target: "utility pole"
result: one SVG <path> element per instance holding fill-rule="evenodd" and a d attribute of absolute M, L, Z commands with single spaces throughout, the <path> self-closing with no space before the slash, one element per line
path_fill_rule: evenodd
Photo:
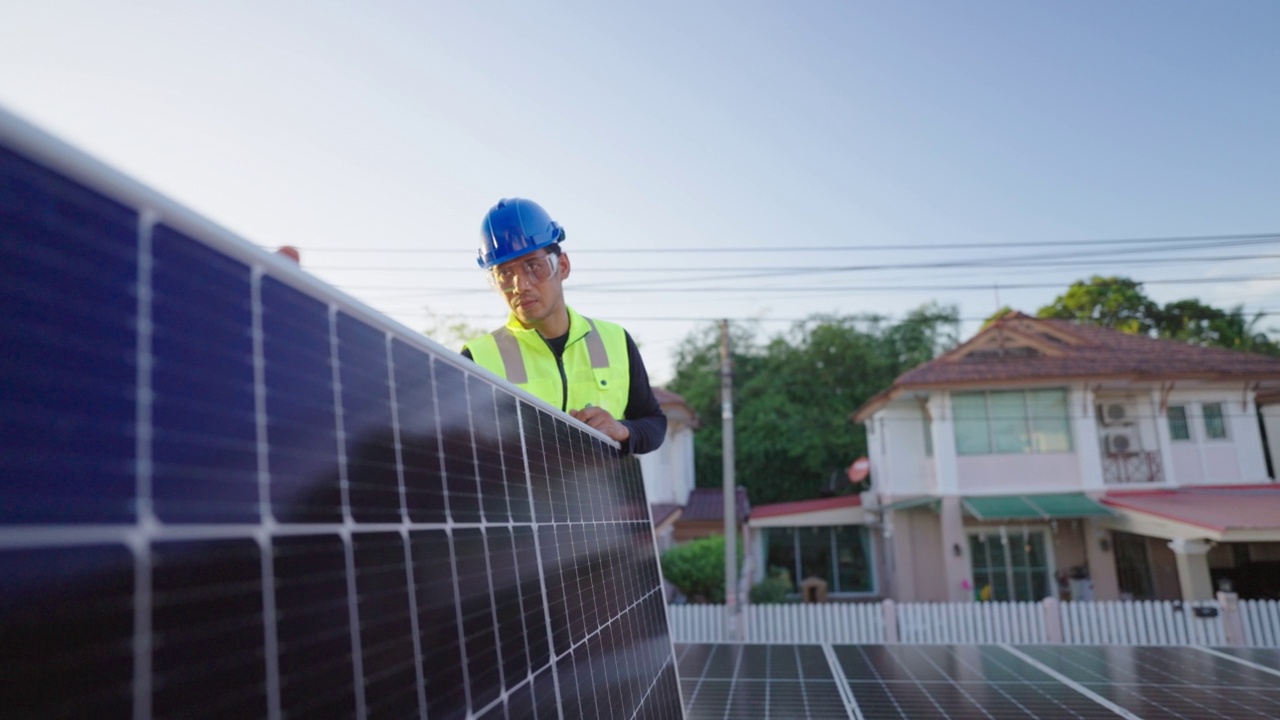
<path fill-rule="evenodd" d="M 723 492 L 725 555 L 725 620 L 726 638 L 731 642 L 736 641 L 737 603 L 737 568 L 736 483 L 734 429 L 734 415 L 732 395 L 733 377 L 729 332 L 729 321 L 725 318 L 721 323 L 721 389 L 723 445 Z"/>

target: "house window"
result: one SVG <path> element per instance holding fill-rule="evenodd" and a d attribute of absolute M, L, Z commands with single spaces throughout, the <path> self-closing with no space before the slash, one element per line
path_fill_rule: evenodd
<path fill-rule="evenodd" d="M 1206 437 L 1210 439 L 1225 439 L 1227 435 L 1223 413 L 1222 403 L 1207 403 L 1202 406 Z"/>
<path fill-rule="evenodd" d="M 1190 440 L 1190 431 L 1187 418 L 1186 407 L 1180 405 L 1167 407 L 1167 418 L 1171 440 L 1176 441 L 1185 441 Z"/>
<path fill-rule="evenodd" d="M 933 457 L 933 445 L 931 427 L 931 423 L 927 417 L 925 417 L 922 424 L 923 428 L 924 452 L 926 457 Z"/>
<path fill-rule="evenodd" d="M 1039 601 L 1051 595 L 1050 575 L 1044 531 L 978 532 L 970 533 L 970 554 L 976 599 L 998 601 Z"/>
<path fill-rule="evenodd" d="M 769 528 L 765 531 L 766 559 L 769 573 L 785 568 L 790 577 L 794 592 L 799 592 L 799 583 L 808 577 L 819 577 L 828 583 L 828 593 L 872 593 L 875 589 L 870 558 L 870 544 L 865 526 L 844 526 L 816 527 Z"/>
<path fill-rule="evenodd" d="M 1072 451 L 1066 391 L 1061 389 L 958 393 L 952 394 L 952 411 L 955 425 L 957 453 L 961 455 L 1065 452 Z"/>

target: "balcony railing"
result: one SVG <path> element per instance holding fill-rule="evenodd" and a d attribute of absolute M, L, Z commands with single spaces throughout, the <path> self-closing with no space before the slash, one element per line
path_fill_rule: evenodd
<path fill-rule="evenodd" d="M 1102 462 L 1104 483 L 1108 485 L 1147 483 L 1159 483 L 1164 481 L 1160 455 L 1153 451 L 1137 451 L 1135 452 L 1108 452 L 1103 454 Z"/>

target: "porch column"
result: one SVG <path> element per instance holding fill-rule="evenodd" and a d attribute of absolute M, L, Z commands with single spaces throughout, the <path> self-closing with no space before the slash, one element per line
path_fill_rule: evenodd
<path fill-rule="evenodd" d="M 1081 486 L 1085 491 L 1101 491 L 1105 489 L 1101 443 L 1098 424 L 1095 415 L 1095 400 L 1093 391 L 1084 383 L 1072 387 L 1068 402 L 1071 431 L 1079 463 Z"/>
<path fill-rule="evenodd" d="M 941 498 L 940 516 L 943 563 L 947 585 L 946 596 L 949 602 L 972 602 L 974 597 L 972 590 L 965 587 L 966 579 L 971 584 L 968 540 L 964 530 L 961 503 L 959 496 L 952 495 Z M 957 546 L 961 549 L 959 553 L 954 552 Z"/>
<path fill-rule="evenodd" d="M 1174 552 L 1180 587 L 1183 601 L 1191 601 L 1214 600 L 1214 594 L 1207 559 L 1207 553 L 1210 547 L 1208 541 L 1183 539 L 1179 538 L 1170 541 L 1167 546 Z"/>

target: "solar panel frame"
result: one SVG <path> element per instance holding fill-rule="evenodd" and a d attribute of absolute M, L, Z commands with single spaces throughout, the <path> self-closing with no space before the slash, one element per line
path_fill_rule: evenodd
<path fill-rule="evenodd" d="M 682 709 L 648 509 L 635 459 L 619 457 L 614 441 L 298 269 L 0 110 L 0 223 L 7 206 L 24 218 L 22 192 L 51 195 L 51 218 L 85 217 L 83 232 L 117 238 L 96 261 L 47 263 L 46 273 L 77 289 L 68 305 L 92 319 L 95 307 L 128 313 L 129 322 L 83 322 L 85 335 L 112 341 L 75 345 L 64 318 L 32 342 L 43 316 L 2 329 L 36 351 L 35 360 L 3 366 L 12 387 L 31 375 L 55 387 L 99 372 L 103 347 L 114 350 L 102 396 L 116 397 L 112 413 L 83 413 L 60 397 L 19 406 L 29 417 L 72 428 L 24 454 L 6 442 L 4 509 L 0 516 L 0 567 L 17 580 L 0 593 L 0 633 L 24 669 L 0 683 L 0 696 L 15 713 L 146 717 L 176 713 L 280 716 L 322 711 L 361 716 L 566 717 L 566 703 L 606 717 L 680 717 Z M 8 483 L 11 477 L 61 458 L 48 485 Z M 34 278 L 0 298 L 29 301 L 47 291 Z M 45 360 L 71 359 L 61 375 L 39 375 Z M 23 269 L 38 267 L 43 245 L 30 244 Z M 79 454 L 87 435 L 94 454 L 91 473 Z M 35 235 L 11 230 L 6 256 L 21 242 Z M 569 542 L 544 556 L 540 538 Z M 30 168 L 37 181 L 14 179 L 14 169 Z M 91 479 L 85 488 L 65 479 L 77 471 Z M 199 659 L 211 647 L 227 648 L 227 655 Z M 19 427 L 19 413 L 10 409 L 5 427 Z M 536 467 L 528 440 L 540 441 Z"/>

